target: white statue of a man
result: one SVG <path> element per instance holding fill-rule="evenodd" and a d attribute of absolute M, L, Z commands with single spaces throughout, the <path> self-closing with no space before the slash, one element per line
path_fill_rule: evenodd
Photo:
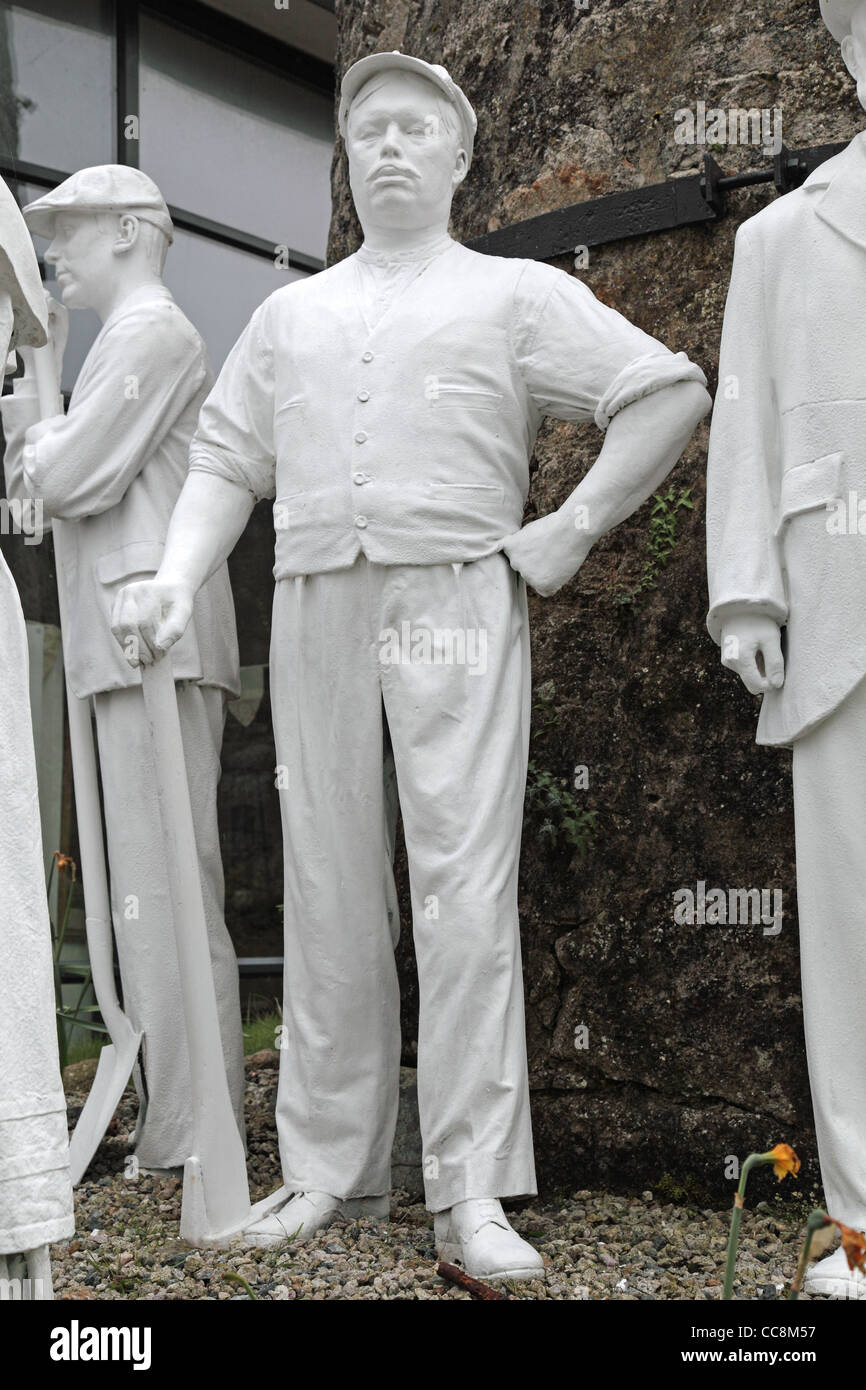
<path fill-rule="evenodd" d="M 40 422 L 35 380 L 25 374 L 0 404 L 7 441 L 5 464 L 8 495 L 42 499 L 45 515 L 67 521 L 64 566 L 58 574 L 71 624 L 62 637 L 69 682 L 77 697 L 93 697 L 109 859 L 113 917 L 126 1013 L 143 1033 L 143 1066 L 136 1076 L 141 1104 L 134 1145 L 139 1167 L 150 1171 L 177 1168 L 191 1155 L 192 1135 L 188 1057 L 155 775 L 139 673 L 131 668 L 110 633 L 113 599 L 129 579 L 155 573 L 160 566 L 168 523 L 187 471 L 189 444 L 201 404 L 213 382 L 204 343 L 160 280 L 172 234 L 172 222 L 158 187 L 143 172 L 123 166 L 85 168 L 23 210 L 32 232 L 52 238 L 44 259 L 54 267 L 66 307 L 95 309 L 104 324 L 86 359 L 65 414 Z M 226 565 L 220 565 L 197 595 L 191 623 L 172 655 L 192 802 L 226 1068 L 238 1122 L 243 1133 L 243 1054 L 237 962 L 223 917 L 224 886 L 218 834 L 216 800 L 226 697 L 240 693 L 234 607 Z"/>
<path fill-rule="evenodd" d="M 30 705 L 28 657 L 25 625 L 17 590 L 0 552 L 0 901 L 0 1265 L 0 1297 L 52 1298 L 48 1244 L 72 1236 L 74 1228 L 65 1099 L 60 1075 L 56 1027 L 54 982 Z M 20 212 L 6 185 L 0 179 L 0 363 L 6 365 L 10 347 L 38 347 L 46 342 L 47 312 L 35 254 Z"/>
<path fill-rule="evenodd" d="M 183 632 L 197 589 L 237 542 L 256 498 L 275 498 L 276 578 L 270 669 L 285 856 L 285 1003 L 277 1124 L 288 1204 L 247 1232 L 255 1244 L 307 1237 L 341 1213 L 387 1215 L 400 1053 L 398 992 L 389 901 L 383 747 L 392 746 L 409 861 L 420 994 L 418 1085 L 426 1194 L 441 1254 L 480 1276 L 538 1277 L 541 1258 L 509 1225 L 499 1199 L 535 1192 L 517 908 L 517 874 L 528 744 L 530 684 L 525 580 L 550 595 L 576 573 L 595 539 L 636 509 L 669 472 L 709 404 L 702 372 L 598 302 L 581 282 L 543 264 L 483 256 L 455 243 L 447 233 L 452 196 L 468 171 L 477 123 L 469 101 L 443 68 L 397 52 L 356 62 L 343 79 L 339 119 L 364 243 L 360 251 L 315 277 L 279 290 L 261 306 L 232 352 L 203 410 L 158 577 L 125 589 L 114 612 L 115 635 L 140 637 L 147 662 Z M 545 414 L 609 426 L 600 459 L 559 511 L 520 530 L 535 436 Z"/>
<path fill-rule="evenodd" d="M 824 1192 L 829 1214 L 856 1229 L 866 1230 L 866 932 L 864 928 L 866 795 L 866 505 L 866 133 L 859 134 L 843 153 L 819 166 L 802 187 L 770 205 L 739 228 L 725 320 L 708 470 L 707 536 L 710 597 L 709 631 L 722 648 L 722 663 L 738 673 L 751 693 L 763 695 L 757 743 L 792 747 L 803 1008 L 809 1071 Z M 822 0 L 822 11 L 866 107 L 866 0 Z M 866 1298 L 866 1278 L 848 1267 L 841 1248 L 812 1267 L 805 1289 L 838 1297 Z"/>

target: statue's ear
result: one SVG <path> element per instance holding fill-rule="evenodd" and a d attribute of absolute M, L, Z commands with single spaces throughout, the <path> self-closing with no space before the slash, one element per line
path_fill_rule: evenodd
<path fill-rule="evenodd" d="M 462 183 L 465 178 L 468 171 L 469 163 L 466 151 L 461 147 L 457 153 L 452 181 L 455 189 Z"/>
<path fill-rule="evenodd" d="M 117 235 L 113 249 L 116 254 L 122 254 L 132 249 L 138 241 L 140 228 L 139 218 L 130 213 L 120 215 L 118 226 Z"/>
<path fill-rule="evenodd" d="M 859 80 L 860 75 L 857 61 L 855 43 L 852 35 L 848 34 L 843 39 L 841 45 L 841 55 L 846 67 L 848 71 L 855 81 Z"/>

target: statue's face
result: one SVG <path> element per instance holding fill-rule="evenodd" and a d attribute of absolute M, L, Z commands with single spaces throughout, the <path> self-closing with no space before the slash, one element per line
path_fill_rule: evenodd
<path fill-rule="evenodd" d="M 849 71 L 857 83 L 858 100 L 866 109 L 866 3 L 862 1 L 853 12 L 851 26 L 851 33 L 843 40 L 841 48 L 842 56 Z"/>
<path fill-rule="evenodd" d="M 113 253 L 116 237 L 104 228 L 95 214 L 70 212 L 58 215 L 55 220 L 53 238 L 45 254 L 45 261 L 54 267 L 63 302 L 68 307 L 91 308 L 98 302 L 110 278 L 117 274 L 117 259 Z"/>
<path fill-rule="evenodd" d="M 347 146 L 352 194 L 362 226 L 375 225 L 397 228 L 414 229 L 446 221 L 454 190 L 465 175 L 467 164 L 456 114 L 434 84 L 415 74 L 396 71 L 380 74 L 366 84 L 351 105 L 347 126 Z"/>

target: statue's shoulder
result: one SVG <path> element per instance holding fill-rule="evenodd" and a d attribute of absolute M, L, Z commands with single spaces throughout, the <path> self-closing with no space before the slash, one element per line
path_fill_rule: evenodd
<path fill-rule="evenodd" d="M 315 304 L 341 288 L 350 272 L 354 257 L 350 255 L 326 269 L 309 274 L 280 287 L 264 300 L 258 312 L 279 316 L 284 313 L 295 313 Z"/>
<path fill-rule="evenodd" d="M 741 246 L 745 244 L 767 249 L 775 249 L 788 243 L 805 229 L 814 215 L 818 199 L 815 194 L 820 190 L 814 186 L 803 186 L 775 199 L 761 210 L 741 223 L 737 231 L 737 244 Z"/>
<path fill-rule="evenodd" d="M 568 283 L 572 278 L 563 270 L 529 258 L 491 255 L 457 244 L 451 263 L 474 293 L 486 296 L 491 303 L 528 304 L 546 301 L 553 289 L 562 282 Z"/>

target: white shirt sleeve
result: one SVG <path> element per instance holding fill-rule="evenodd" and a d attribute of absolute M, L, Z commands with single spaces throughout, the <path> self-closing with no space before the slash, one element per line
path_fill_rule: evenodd
<path fill-rule="evenodd" d="M 598 300 L 581 280 L 541 263 L 528 262 L 517 286 L 514 306 L 513 339 L 517 359 L 533 400 L 541 413 L 565 420 L 593 420 L 604 431 L 615 414 L 633 402 L 678 381 L 695 380 L 706 386 L 705 373 L 682 352 L 676 354 Z"/>
<path fill-rule="evenodd" d="M 197 429 L 190 447 L 190 471 L 211 473 L 243 486 L 258 500 L 275 496 L 274 389 L 273 353 L 268 340 L 265 319 L 268 308 L 267 300 L 255 313 L 229 355 L 200 413 Z"/>

